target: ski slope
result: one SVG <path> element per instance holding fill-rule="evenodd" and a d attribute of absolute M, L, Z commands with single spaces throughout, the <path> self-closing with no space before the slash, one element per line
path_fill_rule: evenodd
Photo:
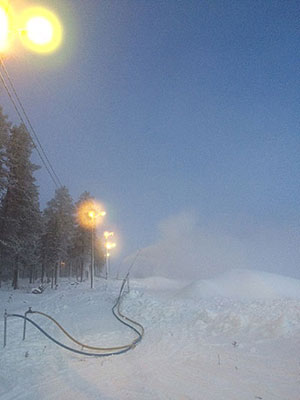
<path fill-rule="evenodd" d="M 133 350 L 121 355 L 102 358 L 94 358 L 73 354 L 55 345 L 32 326 L 27 326 L 26 340 L 22 342 L 23 320 L 9 317 L 7 346 L 0 349 L 0 400 L 20 399 L 24 400 L 47 399 L 152 400 L 160 399 L 181 400 L 300 400 L 300 280 L 257 271 L 233 270 L 214 279 L 184 282 L 155 277 L 130 281 L 130 291 L 125 297 L 122 304 L 122 312 L 145 326 L 145 335 L 141 343 Z M 126 344 L 132 340 L 133 333 L 113 317 L 111 310 L 119 293 L 121 281 L 109 281 L 97 280 L 94 290 L 89 289 L 89 283 L 76 284 L 66 281 L 61 281 L 58 290 L 46 289 L 41 295 L 33 294 L 26 283 L 21 290 L 13 291 L 7 285 L 0 289 L 0 313 L 7 309 L 9 313 L 24 313 L 29 307 L 49 314 L 59 322 L 78 340 L 96 346 L 116 346 Z M 36 314 L 33 319 L 56 338 L 67 344 L 71 344 L 51 322 Z M 2 347 L 4 321 L 0 320 L 0 338 Z"/>

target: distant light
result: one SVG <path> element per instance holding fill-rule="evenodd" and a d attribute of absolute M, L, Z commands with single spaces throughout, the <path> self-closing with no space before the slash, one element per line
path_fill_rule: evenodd
<path fill-rule="evenodd" d="M 103 218 L 106 214 L 106 213 L 103 209 L 102 205 L 94 200 L 87 200 L 81 204 L 77 210 L 77 220 L 81 226 L 82 226 L 89 229 L 93 229 L 94 227 L 102 222 L 102 216 Z"/>
<path fill-rule="evenodd" d="M 95 217 L 95 211 L 89 211 L 88 214 L 88 216 L 92 219 L 96 218 Z"/>
<path fill-rule="evenodd" d="M 1 52 L 5 50 L 8 46 L 9 22 L 9 19 L 7 10 L 6 9 L 3 5 L 0 5 L 0 50 Z"/>
<path fill-rule="evenodd" d="M 111 249 L 115 248 L 116 247 L 116 243 L 108 242 L 105 244 L 106 249 L 110 250 Z"/>
<path fill-rule="evenodd" d="M 109 239 L 107 238 L 114 235 L 114 232 L 105 231 L 103 235 L 104 235 L 105 239 Z"/>
<path fill-rule="evenodd" d="M 21 39 L 25 46 L 34 51 L 42 53 L 48 53 L 57 49 L 61 43 L 62 39 L 62 27 L 60 22 L 56 16 L 50 11 L 41 7 L 31 7 L 33 8 L 26 9 L 21 16 L 18 24 L 21 35 Z"/>

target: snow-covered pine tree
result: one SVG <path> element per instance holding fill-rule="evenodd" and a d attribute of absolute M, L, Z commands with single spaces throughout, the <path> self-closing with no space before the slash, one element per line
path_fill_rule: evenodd
<path fill-rule="evenodd" d="M 42 238 L 42 258 L 46 268 L 46 272 L 49 278 L 53 270 L 55 277 L 55 284 L 57 283 L 58 271 L 63 266 L 65 267 L 69 265 L 71 257 L 71 249 L 74 232 L 74 208 L 72 199 L 67 188 L 65 187 L 61 187 L 55 191 L 55 195 L 53 199 L 48 202 L 45 210 L 44 211 L 44 232 Z"/>
<path fill-rule="evenodd" d="M 3 111 L 1 105 L 0 108 L 0 200 L 1 200 L 6 188 L 7 184 L 7 172 L 6 151 L 7 143 L 8 143 L 10 124 L 7 119 L 7 116 L 3 114 Z"/>
<path fill-rule="evenodd" d="M 80 277 L 80 281 L 83 281 L 84 271 L 89 273 L 89 269 L 91 258 L 91 233 L 89 229 L 81 225 L 79 220 L 76 220 L 74 236 L 73 238 L 72 253 L 73 262 L 76 267 L 76 275 Z M 92 201 L 93 199 L 89 192 L 86 191 L 80 195 L 79 199 L 75 205 L 76 210 L 79 210 L 82 204 Z"/>
<path fill-rule="evenodd" d="M 0 105 L 0 228 L 1 226 L 1 218 L 2 202 L 5 192 L 7 185 L 7 166 L 6 149 L 8 141 L 9 135 L 10 124 L 7 119 L 7 117 L 3 113 L 2 107 Z M 2 276 L 3 262 L 3 258 L 1 254 L 1 244 L 0 246 L 0 288 L 1 286 Z M 1 238 L 1 233 L 0 236 Z"/>
<path fill-rule="evenodd" d="M 41 277 L 43 283 L 45 273 L 48 279 L 54 274 L 55 266 L 57 262 L 57 248 L 59 240 L 57 226 L 56 207 L 54 198 L 47 203 L 47 206 L 43 213 L 42 222 L 43 220 L 43 231 L 40 242 L 41 254 L 41 262 L 42 266 Z"/>
<path fill-rule="evenodd" d="M 101 276 L 101 272 L 103 271 L 105 264 L 106 260 L 105 255 L 105 251 L 104 246 L 103 239 L 101 236 L 97 235 L 97 231 L 96 233 L 95 242 L 95 276 Z"/>
<path fill-rule="evenodd" d="M 1 253 L 4 257 L 6 264 L 9 268 L 9 274 L 12 278 L 12 284 L 15 290 L 18 288 L 18 281 L 20 266 L 28 274 L 31 268 L 35 267 L 37 262 L 37 257 L 36 253 L 40 228 L 40 217 L 38 188 L 35 182 L 34 173 L 39 167 L 32 163 L 30 159 L 33 147 L 30 137 L 24 125 L 12 128 L 9 140 L 7 146 L 7 162 L 8 170 L 6 191 L 1 204 L 1 216 L 0 239 Z"/>

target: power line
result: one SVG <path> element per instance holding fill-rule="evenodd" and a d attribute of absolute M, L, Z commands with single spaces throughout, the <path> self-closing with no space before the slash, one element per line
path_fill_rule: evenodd
<path fill-rule="evenodd" d="M 19 106 L 25 117 L 27 124 L 21 114 L 10 90 L 5 81 L 5 78 L 0 70 L 0 78 L 5 89 L 19 117 L 21 121 L 24 125 L 30 137 L 32 143 L 51 178 L 57 188 L 63 186 L 52 165 L 38 137 L 36 132 L 31 123 L 29 118 L 19 97 L 17 93 L 11 78 L 10 77 L 3 61 L 0 56 L 0 62 L 3 70 Z M 27 123 L 29 126 L 40 148 L 38 148 L 28 128 Z M 45 162 L 44 157 L 46 160 Z"/>
<path fill-rule="evenodd" d="M 60 186 L 63 186 L 52 165 L 44 150 L 36 132 L 32 125 L 28 116 L 19 97 L 17 93 L 14 85 L 11 79 L 3 61 L 1 57 L 0 56 L 0 61 L 3 69 L 11 86 L 11 87 L 19 105 L 20 105 L 21 109 L 36 140 L 44 156 L 47 161 L 49 166 Z"/>
<path fill-rule="evenodd" d="M 30 138 L 32 143 L 38 154 L 42 162 L 50 176 L 54 183 L 56 187 L 59 187 L 59 185 L 56 180 L 54 176 L 52 175 L 51 171 L 44 160 L 40 151 L 36 145 L 32 137 L 29 132 L 25 122 L 14 100 L 12 95 L 11 95 L 10 91 L 5 82 L 2 72 L 0 70 L 0 78 L 4 87 L 5 88 L 10 99 L 21 121 L 24 125 L 25 126 Z"/>

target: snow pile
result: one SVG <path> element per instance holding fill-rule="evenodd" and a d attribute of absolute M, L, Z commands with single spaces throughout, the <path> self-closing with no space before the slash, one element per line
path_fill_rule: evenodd
<path fill-rule="evenodd" d="M 180 289 L 186 286 L 187 282 L 175 280 L 176 279 L 170 279 L 163 277 L 157 276 L 153 276 L 155 277 L 151 277 L 140 279 L 135 280 L 135 286 L 139 286 L 148 289 L 161 290 L 165 290 Z"/>
<path fill-rule="evenodd" d="M 233 271 L 207 281 L 199 281 L 188 285 L 181 289 L 167 290 L 163 279 L 157 278 L 152 280 L 158 283 L 157 290 L 163 289 L 158 302 L 152 287 L 150 291 L 133 289 L 129 296 L 135 300 L 126 305 L 129 313 L 144 321 L 145 325 L 150 328 L 157 324 L 161 330 L 171 325 L 176 327 L 176 331 L 194 331 L 198 339 L 220 336 L 229 337 L 242 337 L 246 340 L 255 340 L 259 338 L 271 338 L 288 337 L 300 332 L 299 281 L 294 279 L 257 271 Z M 148 281 L 148 279 L 136 281 L 141 285 Z M 264 288 L 264 293 L 259 292 Z"/>
<path fill-rule="evenodd" d="M 182 290 L 182 295 L 196 300 L 201 298 L 221 296 L 236 299 L 264 299 L 287 298 L 293 298 L 300 299 L 300 280 L 265 272 L 249 270 L 242 270 L 236 269 L 225 273 L 213 279 L 201 280 L 194 282 Z"/>

